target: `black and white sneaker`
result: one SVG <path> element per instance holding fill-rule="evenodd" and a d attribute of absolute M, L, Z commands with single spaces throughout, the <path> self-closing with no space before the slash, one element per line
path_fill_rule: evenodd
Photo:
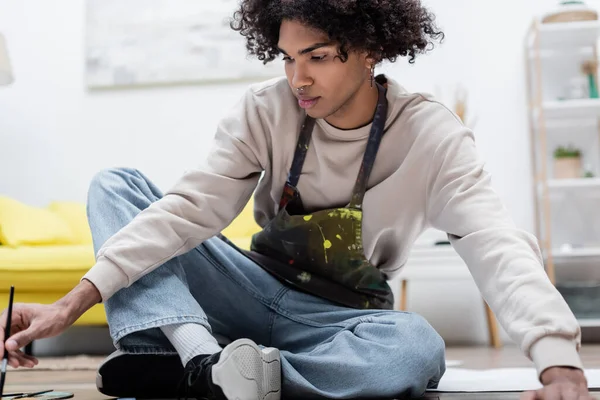
<path fill-rule="evenodd" d="M 230 344 L 220 352 L 209 356 L 204 355 L 193 358 L 186 366 L 182 383 L 183 388 L 178 391 L 186 398 L 225 400 L 280 400 L 281 394 L 281 379 L 280 356 L 279 351 L 274 348 L 260 348 L 252 341 L 248 339 L 240 339 Z"/>
<path fill-rule="evenodd" d="M 189 361 L 184 370 L 178 355 L 132 354 L 117 350 L 106 359 L 98 369 L 96 383 L 99 392 L 105 395 L 118 398 L 159 399 L 184 397 L 201 399 L 206 398 L 218 400 L 281 400 L 281 372 L 279 350 L 272 348 L 260 349 L 252 340 L 240 339 L 228 345 L 221 352 L 208 356 L 198 356 Z"/>

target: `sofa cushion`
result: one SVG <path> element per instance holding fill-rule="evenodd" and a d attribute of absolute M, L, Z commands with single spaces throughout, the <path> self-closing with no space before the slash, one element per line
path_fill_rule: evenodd
<path fill-rule="evenodd" d="M 245 250 L 249 250 L 250 248 L 252 237 L 250 236 L 244 236 L 242 237 L 227 237 L 227 239 L 233 243 L 236 246 L 241 249 Z"/>
<path fill-rule="evenodd" d="M 69 226 L 75 237 L 74 244 L 92 244 L 92 236 L 87 217 L 86 206 L 84 203 L 61 201 L 56 201 L 49 204 L 48 209 L 64 220 Z"/>
<path fill-rule="evenodd" d="M 58 216 L 49 210 L 30 206 L 5 196 L 0 196 L 0 244 L 12 247 L 16 247 L 22 245 L 50 245 L 74 243 L 76 239 L 74 234 L 67 223 Z"/>
<path fill-rule="evenodd" d="M 0 246 L 0 282 L 4 282 L 8 285 L 14 285 L 16 290 L 21 292 L 42 291 L 69 291 L 79 282 L 81 278 L 95 263 L 93 245 L 57 245 L 55 246 L 22 246 L 18 248 L 12 248 L 5 246 Z"/>
<path fill-rule="evenodd" d="M 231 224 L 223 230 L 222 234 L 234 242 L 233 238 L 242 240 L 244 248 L 249 245 L 249 242 L 253 234 L 261 230 L 261 227 L 256 222 L 254 216 L 254 202 L 252 197 L 244 208 Z"/>

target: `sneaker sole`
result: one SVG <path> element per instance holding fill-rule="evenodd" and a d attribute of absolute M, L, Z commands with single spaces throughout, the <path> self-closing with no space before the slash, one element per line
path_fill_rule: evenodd
<path fill-rule="evenodd" d="M 219 386 L 228 400 L 281 400 L 281 366 L 279 349 L 271 348 L 260 349 L 253 341 L 246 339 L 240 339 L 227 346 L 222 352 L 218 361 L 212 368 L 212 377 L 213 383 Z"/>
<path fill-rule="evenodd" d="M 129 397 L 149 399 L 164 398 L 176 398 L 178 394 L 178 386 L 183 374 L 183 368 L 180 359 L 177 355 L 135 354 L 116 353 L 112 355 L 100 366 L 96 376 L 96 385 L 99 392 L 107 396 L 120 397 Z"/>

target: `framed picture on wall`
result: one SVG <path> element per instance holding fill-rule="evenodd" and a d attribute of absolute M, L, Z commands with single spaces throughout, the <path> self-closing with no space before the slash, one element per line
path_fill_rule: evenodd
<path fill-rule="evenodd" d="M 165 85 L 175 85 L 230 81 L 259 81 L 284 74 L 282 63 L 276 60 L 266 65 L 254 57 L 247 56 L 244 37 L 230 28 L 230 21 L 239 4 L 236 0 L 86 0 L 85 78 L 88 88 L 93 89 Z"/>

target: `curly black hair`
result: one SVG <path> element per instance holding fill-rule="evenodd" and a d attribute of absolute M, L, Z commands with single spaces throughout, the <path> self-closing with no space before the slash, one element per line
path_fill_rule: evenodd
<path fill-rule="evenodd" d="M 339 55 L 342 62 L 348 59 L 348 51 L 355 50 L 366 51 L 378 61 L 388 60 L 394 62 L 400 56 L 409 56 L 409 62 L 414 63 L 416 55 L 432 49 L 434 40 L 443 40 L 444 34 L 435 26 L 435 16 L 421 4 L 421 0 L 242 0 L 239 8 L 234 14 L 230 22 L 230 27 L 246 37 L 246 47 L 250 55 L 254 55 L 265 64 L 275 59 L 280 53 L 277 46 L 281 22 L 285 19 L 296 20 L 326 33 L 328 37 L 340 46 Z"/>

